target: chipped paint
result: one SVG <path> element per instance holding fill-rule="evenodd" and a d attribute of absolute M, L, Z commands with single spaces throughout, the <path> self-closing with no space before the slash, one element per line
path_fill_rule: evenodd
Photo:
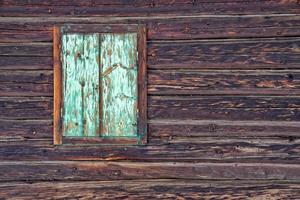
<path fill-rule="evenodd" d="M 97 60 L 99 56 L 99 34 L 93 34 L 84 35 L 76 34 L 67 34 L 62 36 L 62 61 L 63 85 L 63 94 L 64 98 L 63 103 L 64 107 L 63 114 L 63 132 L 64 136 L 95 136 L 99 135 L 99 68 Z"/>
<path fill-rule="evenodd" d="M 102 94 L 103 94 L 102 105 L 103 122 L 102 127 L 102 135 L 111 137 L 122 136 L 137 136 L 137 111 L 136 107 L 137 99 L 137 33 L 128 33 L 126 34 L 101 34 L 101 50 L 100 54 Z"/>

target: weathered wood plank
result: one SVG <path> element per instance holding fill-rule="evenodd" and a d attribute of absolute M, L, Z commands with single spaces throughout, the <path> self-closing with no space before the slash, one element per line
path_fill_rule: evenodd
<path fill-rule="evenodd" d="M 22 199 L 26 200 L 37 199 L 43 199 L 47 200 L 54 199 L 127 199 L 141 200 L 140 199 L 200 199 L 210 199 L 212 198 L 217 200 L 227 198 L 236 200 L 239 199 L 292 199 L 300 199 L 300 187 L 298 183 L 292 182 L 264 181 L 231 181 L 214 181 L 192 180 L 165 180 L 129 180 L 107 181 L 89 181 L 67 182 L 58 182 L 48 181 L 32 183 L 29 180 L 28 183 L 10 182 L 0 184 L 0 197 L 6 199 Z"/>
<path fill-rule="evenodd" d="M 0 95 L 4 97 L 5 96 L 52 96 L 53 84 L 53 72 L 48 70 L 34 71 L 20 71 L 0 70 Z"/>
<path fill-rule="evenodd" d="M 164 97 L 152 96 L 148 98 L 148 110 L 148 117 L 150 117 L 149 132 L 149 137 L 190 136 L 208 136 L 249 137 L 271 137 L 276 136 L 278 137 L 299 136 L 299 128 L 300 124 L 296 121 L 292 122 L 288 122 L 291 118 L 296 119 L 297 115 L 294 111 L 300 108 L 298 97 L 217 97 L 214 96 L 210 97 L 206 96 L 200 97 Z M 27 120 L 32 118 L 37 119 L 44 119 L 51 120 L 52 110 L 52 98 L 38 98 L 17 97 L 4 98 L 2 97 L 0 101 L 0 118 L 4 119 L 19 120 L 14 122 L 20 126 L 16 131 L 22 135 L 22 132 L 26 135 L 26 130 L 22 131 L 21 126 L 27 127 L 27 121 L 18 121 L 21 119 Z M 221 120 L 216 120 L 215 116 L 205 112 L 206 108 L 218 118 L 222 118 L 222 113 L 227 116 L 225 121 Z M 1 132 L 5 135 L 5 130 L 10 127 L 3 126 Z M 212 116 L 212 119 L 207 120 L 206 116 Z M 275 118 L 281 121 L 273 121 L 273 116 Z M 261 121 L 267 118 L 272 121 Z M 238 114 L 245 112 L 249 115 L 242 114 Z M 39 128 L 44 129 L 41 124 Z M 189 115 L 185 114 L 191 111 Z M 200 120 L 200 117 L 205 119 Z M 235 120 L 228 120 L 234 118 Z"/>
<path fill-rule="evenodd" d="M 147 64 L 149 69 L 236 69 L 299 69 L 300 39 L 296 37 L 287 39 L 256 39 L 218 40 L 200 40 L 189 42 L 176 41 L 172 42 L 163 41 L 150 43 L 148 50 L 148 60 Z M 3 56 L 0 62 L 1 69 L 11 67 L 11 69 L 15 68 L 26 69 L 30 68 L 35 69 L 48 69 L 51 61 L 49 57 L 53 56 L 50 52 L 51 48 L 48 44 L 6 44 L 3 46 Z M 28 65 L 32 62 L 32 67 Z M 13 52 L 11 49 L 17 49 Z M 5 48 L 10 49 L 5 51 Z"/>
<path fill-rule="evenodd" d="M 209 16 L 202 18 L 189 18 L 169 20 L 157 22 L 152 22 L 147 25 L 149 30 L 148 34 L 149 38 L 156 39 L 190 39 L 235 38 L 271 37 L 299 36 L 299 30 L 295 30 L 295 27 L 299 27 L 299 16 L 276 16 L 246 16 L 245 17 L 239 16 L 223 17 Z"/>
<path fill-rule="evenodd" d="M 234 69 L 238 68 L 242 69 L 271 68 L 282 69 L 289 68 L 299 68 L 300 39 L 296 38 L 291 38 L 289 39 L 274 39 L 232 40 L 223 40 L 207 41 L 201 40 L 189 42 L 156 42 L 150 43 L 148 53 L 148 64 L 150 69 L 174 69 L 178 68 L 187 69 L 210 69 L 214 68 L 221 69 Z"/>
<path fill-rule="evenodd" d="M 238 38 L 269 37 L 286 37 L 299 36 L 299 30 L 296 28 L 300 26 L 300 15 L 274 15 L 256 16 L 250 15 L 248 16 L 224 16 L 220 17 L 212 16 L 193 16 L 189 17 L 175 16 L 166 16 L 160 17 L 156 16 L 136 17 L 111 17 L 107 18 L 99 17 L 49 17 L 45 18 L 31 17 L 7 17 L 0 20 L 0 32 L 4 35 L 0 38 L 0 42 L 27 42 L 42 41 L 40 42 L 52 41 L 52 37 L 47 34 L 51 33 L 53 25 L 60 25 L 68 23 L 101 24 L 136 24 L 141 23 L 147 25 L 147 40 L 179 40 L 202 39 Z"/>
<path fill-rule="evenodd" d="M 121 1 L 105 1 L 97 2 L 87 1 L 87 3 L 64 1 L 57 1 L 49 3 L 41 2 L 43 1 L 27 2 L 21 1 L 21 3 L 17 3 L 12 1 L 4 1 L 3 5 L 0 10 L 1 16 L 54 16 L 59 15 L 82 16 L 140 16 L 181 15 L 216 14 L 259 14 L 272 13 L 276 14 L 283 13 L 299 13 L 299 5 L 296 0 L 291 0 L 282 2 L 274 1 L 249 1 L 245 2 L 241 1 L 220 1 L 214 2 L 198 1 L 168 1 L 157 1 L 149 2 L 141 1 L 127 2 L 119 0 Z"/>
<path fill-rule="evenodd" d="M 51 42 L 52 40 L 52 35 L 51 31 L 25 31 L 7 30 L 1 30 L 0 28 L 0 42 L 42 42 Z"/>
<path fill-rule="evenodd" d="M 97 136 L 99 133 L 99 67 L 97 62 L 99 55 L 99 34 L 82 35 L 72 34 L 66 34 L 62 36 L 62 46 L 63 92 L 63 109 L 62 113 L 63 123 L 63 136 Z"/>
<path fill-rule="evenodd" d="M 0 43 L 0 55 L 3 56 L 34 56 L 38 57 L 40 56 L 51 57 L 52 55 L 52 45 L 47 43 L 23 43 L 25 44 L 19 43 Z"/>
<path fill-rule="evenodd" d="M 0 69 L 3 70 L 28 70 L 42 70 L 53 69 L 53 66 L 52 57 L 39 57 L 31 56 L 33 57 L 23 56 L 1 56 L 0 63 Z"/>
<path fill-rule="evenodd" d="M 125 34 L 101 34 L 101 51 L 100 55 L 101 75 L 102 108 L 102 123 L 101 134 L 104 136 L 137 136 L 137 33 L 127 33 Z"/>
<path fill-rule="evenodd" d="M 151 97 L 149 100 L 149 106 L 148 113 L 149 119 L 182 119 L 189 120 L 187 119 L 208 120 L 249 120 L 291 121 L 300 121 L 300 98 L 296 97 L 292 97 L 287 100 L 286 98 L 278 97 L 273 98 L 271 97 Z"/>
<path fill-rule="evenodd" d="M 0 118 L 3 119 L 19 119 L 17 120 L 25 119 L 23 120 L 32 119 L 51 119 L 52 114 L 53 104 L 52 99 L 40 97 L 36 97 L 32 98 L 28 97 L 24 98 L 24 97 L 20 98 L 14 97 L 6 98 L 2 98 L 1 96 L 0 101 Z"/>
<path fill-rule="evenodd" d="M 99 162 L 65 161 L 18 161 L 14 162 L 0 162 L 0 182 L 15 181 L 48 181 L 52 180 L 59 181 L 100 181 L 138 179 L 160 179 L 164 178 L 168 179 L 219 180 L 237 179 L 240 180 L 299 180 L 300 176 L 300 164 L 294 164 L 259 163 L 201 163 L 179 162 Z"/>
<path fill-rule="evenodd" d="M 51 118 L 51 119 L 41 120 L 27 120 L 29 119 L 23 120 L 14 120 L 0 119 L 1 128 L 0 131 L 0 140 L 6 140 L 4 139 L 13 140 L 20 140 L 20 141 L 28 139 L 32 139 L 51 138 L 51 140 L 53 136 L 52 131 L 53 125 L 52 123 L 52 118 L 48 115 L 48 118 Z"/>
<path fill-rule="evenodd" d="M 264 137 L 262 138 L 278 137 L 291 139 L 299 137 L 300 122 L 288 122 L 280 121 L 276 122 L 268 121 L 237 121 L 215 120 L 165 120 L 160 119 L 156 120 L 150 120 L 148 124 L 149 139 L 157 138 L 188 137 L 216 137 L 220 137 L 251 138 L 257 138 Z M 48 115 L 49 119 L 41 120 L 42 119 L 34 120 L 30 120 L 0 119 L 1 128 L 0 133 L 0 139 L 4 141 L 5 139 L 9 140 L 22 141 L 32 139 L 48 139 L 53 137 L 52 132 L 52 118 Z"/>
<path fill-rule="evenodd" d="M 148 70 L 148 94 L 171 95 L 175 94 L 178 95 L 189 95 L 193 94 L 202 95 L 218 95 L 222 94 L 231 95 L 286 95 L 296 95 L 300 93 L 299 81 L 300 75 L 297 70 L 282 70 L 278 71 L 266 70 L 257 71 L 253 70 L 240 70 L 230 71 L 224 70 L 220 71 L 192 70 Z M 3 96 L 34 96 L 39 95 L 48 96 L 52 96 L 53 85 L 51 80 L 53 75 L 52 72 L 44 70 L 42 71 L 26 71 L 12 72 L 4 70 L 0 72 L 0 76 L 7 81 L 2 82 L 0 86 L 0 94 Z M 29 80 L 36 80 L 33 82 Z"/>
<path fill-rule="evenodd" d="M 288 138 L 292 139 L 295 137 L 299 137 L 300 122 L 270 121 L 240 121 L 236 120 L 232 121 L 228 120 L 183 120 L 153 119 L 155 120 L 150 120 L 148 125 L 149 129 L 149 137 L 169 138 L 176 137 L 229 137 L 244 138 L 251 137 L 255 138 L 262 137 L 277 137 Z"/>
<path fill-rule="evenodd" d="M 1 161 L 28 160 L 42 161 L 57 160 L 65 161 L 72 160 L 90 161 L 94 160 L 111 161 L 123 160 L 140 161 L 175 161 L 220 162 L 250 162 L 281 163 L 300 164 L 300 145 L 299 140 L 293 137 L 272 139 L 270 138 L 262 139 L 264 138 L 243 138 L 239 139 L 227 138 L 196 138 L 192 137 L 188 138 L 175 138 L 149 138 L 148 144 L 145 146 L 114 145 L 114 147 L 108 146 L 63 146 L 53 147 L 51 138 L 49 141 L 22 141 L 12 142 L 6 141 L 1 143 L 0 150 L 0 157 Z"/>
<path fill-rule="evenodd" d="M 148 70 L 148 92 L 151 94 L 158 94 L 162 95 L 173 94 L 180 94 L 189 95 L 193 94 L 202 95 L 223 95 L 232 94 L 254 95 L 281 95 L 285 94 L 292 95 L 300 94 L 300 75 L 298 71 L 230 71 L 202 71 L 170 70 L 166 71 L 160 70 Z"/>

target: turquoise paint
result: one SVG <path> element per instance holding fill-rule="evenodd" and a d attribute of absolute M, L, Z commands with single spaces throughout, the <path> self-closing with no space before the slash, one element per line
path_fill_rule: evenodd
<path fill-rule="evenodd" d="M 104 136 L 112 136 L 110 137 L 125 136 L 130 137 L 137 136 L 137 33 L 127 33 L 125 34 L 101 34 L 101 45 L 100 55 L 101 75 L 102 97 L 102 130 L 101 134 Z"/>
<path fill-rule="evenodd" d="M 137 33 L 127 33 L 125 34 L 95 34 L 66 34 L 62 36 L 62 60 L 63 86 L 63 117 L 63 135 L 75 137 L 93 137 L 97 136 L 108 137 L 137 137 L 137 81 Z M 100 131 L 100 124 L 102 125 Z"/>
<path fill-rule="evenodd" d="M 83 35 L 77 34 L 66 34 L 62 36 L 62 59 L 63 87 L 63 132 L 63 136 L 95 136 L 99 135 L 99 67 L 97 61 L 99 54 L 99 34 L 88 34 Z"/>

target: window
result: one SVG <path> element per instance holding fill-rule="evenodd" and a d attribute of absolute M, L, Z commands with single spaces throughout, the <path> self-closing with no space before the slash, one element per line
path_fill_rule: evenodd
<path fill-rule="evenodd" d="M 146 119 L 147 115 L 146 111 L 147 107 L 146 72 L 146 28 L 142 25 L 80 25 L 67 25 L 59 27 L 54 27 L 53 49 L 54 55 L 54 144 L 58 145 L 63 144 L 146 144 L 146 139 L 147 126 Z"/>

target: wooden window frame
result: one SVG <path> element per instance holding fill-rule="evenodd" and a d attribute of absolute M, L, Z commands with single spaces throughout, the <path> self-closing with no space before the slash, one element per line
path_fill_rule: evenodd
<path fill-rule="evenodd" d="M 147 70 L 146 61 L 147 57 L 146 50 L 146 26 L 139 24 L 115 24 L 111 25 L 101 24 L 68 24 L 66 25 L 53 27 L 53 48 L 54 82 L 54 105 L 53 138 L 54 145 L 75 145 L 79 144 L 90 145 L 120 144 L 133 145 L 142 145 L 147 143 Z M 138 95 L 138 102 L 137 119 L 138 123 L 137 130 L 137 137 L 100 137 L 64 137 L 62 131 L 62 118 L 61 113 L 63 106 L 62 77 L 61 48 L 61 36 L 66 33 L 118 33 L 137 33 L 138 64 L 138 75 L 137 79 Z"/>

